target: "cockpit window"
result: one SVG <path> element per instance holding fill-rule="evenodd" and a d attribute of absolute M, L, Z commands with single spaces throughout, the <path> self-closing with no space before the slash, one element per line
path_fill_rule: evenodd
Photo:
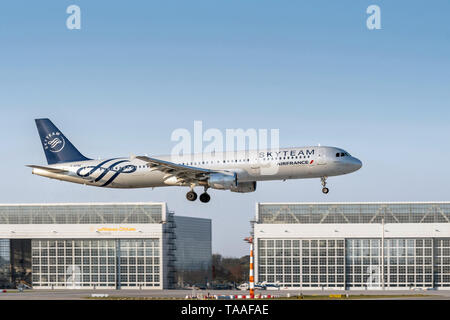
<path fill-rule="evenodd" d="M 346 152 L 339 152 L 341 153 L 336 153 L 336 157 L 341 157 L 350 156 L 350 154 Z"/>
<path fill-rule="evenodd" d="M 336 152 L 336 157 L 343 157 L 348 156 L 350 157 L 351 155 L 349 153 L 345 152 L 338 152 L 337 154 Z"/>

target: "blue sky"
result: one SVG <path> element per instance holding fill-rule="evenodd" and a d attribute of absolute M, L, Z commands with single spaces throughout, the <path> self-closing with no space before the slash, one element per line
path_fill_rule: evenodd
<path fill-rule="evenodd" d="M 177 214 L 211 218 L 213 222 L 213 251 L 230 256 L 247 255 L 248 248 L 242 239 L 247 237 L 256 202 L 297 201 L 395 201 L 448 200 L 450 119 L 450 26 L 448 19 L 450 5 L 448 1 L 264 1 L 141 1 L 125 2 L 71 0 L 67 1 L 4 1 L 0 6 L 0 90 L 2 169 L 0 202 L 165 201 Z M 171 132 L 179 127 L 193 130 L 193 120 L 202 120 L 204 128 L 251 128 L 280 129 L 280 146 L 329 145 L 342 147 L 363 161 L 364 167 L 354 174 L 329 179 L 330 194 L 322 195 L 319 179 L 261 183 L 254 194 L 238 194 L 211 190 L 212 200 L 207 204 L 185 201 L 185 188 L 171 188 L 135 190 L 113 190 L 80 186 L 33 176 L 24 164 L 46 164 L 33 119 L 48 116 L 84 154 L 91 157 L 127 156 L 131 154 L 168 154 L 174 145 L 170 140 Z M 66 8 L 73 3 L 81 7 L 81 30 L 67 30 L 66 25 Z M 382 30 L 366 29 L 366 8 L 372 4 L 380 5 Z"/>

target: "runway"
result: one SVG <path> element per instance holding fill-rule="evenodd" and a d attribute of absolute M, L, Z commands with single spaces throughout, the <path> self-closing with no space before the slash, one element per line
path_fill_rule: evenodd
<path fill-rule="evenodd" d="M 0 293 L 0 300 L 75 300 L 98 299 L 116 299 L 120 298 L 131 299 L 184 299 L 187 297 L 197 297 L 212 296 L 247 295 L 248 291 L 230 290 L 26 290 L 22 292 L 15 290 L 9 290 L 5 293 Z M 432 291 L 398 290 L 374 291 L 370 290 L 354 291 L 313 291 L 283 290 L 279 291 L 265 290 L 260 291 L 256 291 L 256 294 L 276 296 L 274 298 L 282 298 L 291 299 L 296 296 L 303 295 L 305 299 L 394 299 L 398 300 L 411 299 L 417 299 L 450 300 L 450 291 Z M 98 295 L 108 295 L 108 298 L 92 298 L 91 294 Z M 341 295 L 341 297 L 330 297 L 330 295 Z"/>

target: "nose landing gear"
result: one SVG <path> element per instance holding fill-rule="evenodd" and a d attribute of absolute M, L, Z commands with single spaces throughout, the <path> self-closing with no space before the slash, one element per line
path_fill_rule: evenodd
<path fill-rule="evenodd" d="M 322 187 L 323 185 L 322 191 L 324 194 L 328 194 L 329 190 L 326 186 L 326 181 L 327 177 L 323 176 L 325 177 L 321 177 L 321 181 Z"/>

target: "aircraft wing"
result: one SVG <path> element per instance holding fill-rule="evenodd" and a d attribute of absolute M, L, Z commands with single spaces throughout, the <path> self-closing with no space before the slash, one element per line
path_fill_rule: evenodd
<path fill-rule="evenodd" d="M 57 174 L 65 174 L 70 172 L 67 170 L 55 168 L 48 167 L 42 166 L 32 165 L 28 165 L 26 166 L 35 169 L 45 170 L 46 171 Z"/>
<path fill-rule="evenodd" d="M 180 183 L 185 182 L 187 183 L 207 180 L 209 174 L 218 172 L 220 171 L 216 171 L 202 168 L 182 165 L 167 161 L 149 157 L 145 156 L 136 156 L 136 160 L 137 159 L 147 162 L 151 168 L 166 173 L 167 175 L 165 178 L 167 179 L 173 176 L 177 177 Z"/>

